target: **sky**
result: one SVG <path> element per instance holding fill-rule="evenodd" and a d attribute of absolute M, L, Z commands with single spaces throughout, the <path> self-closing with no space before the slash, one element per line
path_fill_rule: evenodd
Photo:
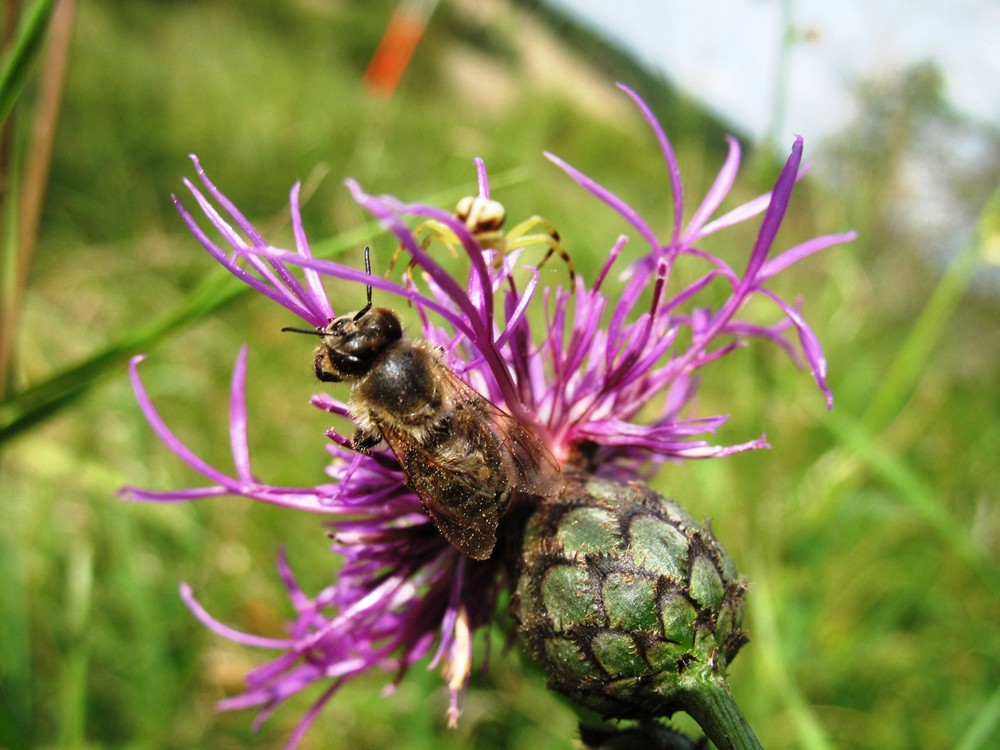
<path fill-rule="evenodd" d="M 990 0 L 787 0 L 794 28 L 805 37 L 789 52 L 786 108 L 776 130 L 780 137 L 796 132 L 814 140 L 831 134 L 851 123 L 857 111 L 851 89 L 859 80 L 886 75 L 922 61 L 935 60 L 944 74 L 946 98 L 964 115 L 1000 126 L 1000 3 Z M 591 25 L 757 138 L 764 138 L 774 118 L 785 1 L 779 0 L 624 0 L 612 4 L 604 0 L 549 0 Z"/>

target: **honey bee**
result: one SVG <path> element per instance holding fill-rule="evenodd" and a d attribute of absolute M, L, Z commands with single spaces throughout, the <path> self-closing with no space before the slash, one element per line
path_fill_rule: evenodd
<path fill-rule="evenodd" d="M 351 385 L 349 407 L 357 427 L 351 447 L 366 454 L 384 439 L 399 461 L 407 479 L 441 534 L 462 553 L 478 561 L 490 558 L 496 543 L 498 523 L 508 508 L 515 491 L 538 496 L 554 495 L 561 485 L 559 464 L 532 431 L 489 401 L 462 380 L 442 361 L 442 350 L 425 341 L 405 338 L 398 315 L 386 308 L 372 306 L 370 285 L 365 308 L 331 319 L 326 327 L 314 329 L 283 328 L 322 337 L 312 361 L 317 378 L 324 382 L 345 382 Z M 370 275 L 370 259 L 366 248 L 366 268 Z"/>
<path fill-rule="evenodd" d="M 566 264 L 572 286 L 575 279 L 575 268 L 571 257 L 562 245 L 559 233 L 549 221 L 537 215 L 523 221 L 505 232 L 503 228 L 506 221 L 506 210 L 500 202 L 477 195 L 465 197 L 458 201 L 453 214 L 475 238 L 482 248 L 495 250 L 497 254 L 495 260 L 498 266 L 504 255 L 514 250 L 539 245 L 546 247 L 546 252 L 536 268 L 541 269 L 553 255 L 558 255 Z M 415 234 L 422 237 L 420 246 L 425 250 L 437 239 L 453 249 L 460 241 L 448 226 L 437 220 L 427 220 L 415 229 Z M 388 270 L 390 274 L 404 251 L 404 247 L 399 247 L 391 259 Z M 405 273 L 407 279 L 411 276 L 415 263 L 411 261 Z"/>

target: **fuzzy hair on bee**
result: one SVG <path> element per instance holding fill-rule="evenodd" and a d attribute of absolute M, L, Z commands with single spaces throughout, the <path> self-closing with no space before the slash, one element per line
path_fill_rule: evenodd
<path fill-rule="evenodd" d="M 425 341 L 406 337 L 398 316 L 388 308 L 372 306 L 370 285 L 367 305 L 359 311 L 332 318 L 327 326 L 313 330 L 294 328 L 282 329 L 321 336 L 321 342 L 314 353 L 313 368 L 319 381 L 351 385 L 349 407 L 357 428 L 351 444 L 356 451 L 367 453 L 384 440 L 398 460 L 409 483 L 444 538 L 469 558 L 485 560 L 493 554 L 500 520 L 510 505 L 514 491 L 537 496 L 554 495 L 561 486 L 560 468 L 554 457 L 532 430 L 489 401 L 461 379 L 444 363 L 442 351 Z M 370 274 L 369 252 L 366 247 L 366 268 Z"/>

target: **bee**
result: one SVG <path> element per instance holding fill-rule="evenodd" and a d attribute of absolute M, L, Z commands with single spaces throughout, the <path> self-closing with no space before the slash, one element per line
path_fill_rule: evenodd
<path fill-rule="evenodd" d="M 319 381 L 351 384 L 349 407 L 357 427 L 351 446 L 360 453 L 368 453 L 384 439 L 397 458 L 409 483 L 442 536 L 462 553 L 476 560 L 489 559 L 496 544 L 498 523 L 509 507 L 514 491 L 539 496 L 555 495 L 561 485 L 559 464 L 534 433 L 461 380 L 442 360 L 443 350 L 425 341 L 405 337 L 397 314 L 386 308 L 372 306 L 371 287 L 367 287 L 367 305 L 357 312 L 332 318 L 326 327 L 313 329 L 287 328 L 282 330 L 319 335 L 322 340 L 314 353 L 313 368 Z M 369 253 L 365 250 L 366 269 L 370 275 Z"/>
<path fill-rule="evenodd" d="M 505 255 L 513 250 L 538 245 L 545 246 L 546 252 L 536 268 L 541 269 L 553 255 L 558 255 L 566 263 L 572 288 L 575 277 L 575 268 L 571 257 L 562 245 L 559 233 L 549 221 L 536 215 L 521 222 L 506 232 L 503 228 L 506 221 L 506 210 L 500 202 L 479 195 L 465 197 L 458 201 L 453 214 L 475 238 L 482 248 L 496 250 L 495 264 L 499 265 Z M 419 225 L 414 233 L 421 237 L 421 248 L 426 250 L 434 240 L 441 241 L 453 250 L 460 241 L 448 226 L 437 220 L 428 220 Z M 398 247 L 391 260 L 387 274 L 390 274 L 404 251 L 404 247 Z M 405 277 L 410 279 L 415 263 L 411 262 L 406 270 Z"/>

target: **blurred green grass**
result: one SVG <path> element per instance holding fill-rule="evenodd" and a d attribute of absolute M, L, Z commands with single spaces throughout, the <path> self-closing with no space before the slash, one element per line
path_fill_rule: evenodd
<path fill-rule="evenodd" d="M 611 84 L 617 75 L 652 99 L 678 149 L 689 201 L 701 198 L 724 154 L 719 125 L 606 52 L 519 9 L 442 4 L 401 87 L 389 101 L 374 101 L 359 85 L 394 2 L 92 2 L 81 4 L 36 258 L 19 331 L 15 394 L 183 309 L 216 269 L 181 224 L 168 197 L 193 170 L 185 154 L 198 152 L 211 177 L 274 242 L 289 242 L 285 192 L 296 179 L 306 183 L 303 217 L 314 243 L 357 230 L 365 221 L 340 183 L 351 175 L 369 190 L 448 203 L 474 185 L 473 155 L 512 183 L 497 194 L 513 216 L 542 213 L 558 226 L 582 275 L 592 276 L 622 226 L 540 156 L 552 149 L 668 228 L 666 178 L 649 132 Z M 800 185 L 779 244 L 855 227 L 861 239 L 809 261 L 775 282 L 786 298 L 803 291 L 806 315 L 826 347 L 838 407 L 831 416 L 810 381 L 776 352 L 752 347 L 706 373 L 698 412 L 733 414 L 719 440 L 736 443 L 767 431 L 773 451 L 664 468 L 658 486 L 712 523 L 750 583 L 750 644 L 732 666 L 733 689 L 765 747 L 990 747 L 1000 725 L 1000 637 L 997 633 L 1000 409 L 996 290 L 968 294 L 981 245 L 997 242 L 995 223 L 965 239 L 967 257 L 944 276 L 922 256 L 921 238 L 889 221 L 904 116 L 888 121 L 874 113 L 837 150 L 819 154 L 811 178 Z M 0 571 L 0 747 L 280 747 L 313 696 L 298 697 L 253 734 L 250 713 L 215 715 L 211 706 L 267 655 L 233 647 L 203 630 L 181 603 L 176 586 L 187 580 L 215 615 L 247 631 L 279 634 L 286 609 L 273 558 L 283 544 L 307 592 L 325 585 L 336 566 L 316 518 L 232 500 L 163 507 L 123 504 L 113 494 L 123 483 L 166 489 L 198 483 L 155 439 L 137 410 L 122 365 L 59 412 L 3 445 Z M 278 334 L 288 317 L 264 300 L 245 296 L 203 318 L 200 312 L 161 331 L 142 373 L 172 427 L 210 463 L 227 467 L 226 398 L 230 370 L 241 343 L 250 342 L 250 431 L 256 472 L 276 484 L 308 484 L 322 477 L 324 417 L 306 404 L 315 388 L 303 349 Z M 565 748 L 574 746 L 575 716 L 495 633 L 490 670 L 476 676 L 458 731 L 444 729 L 445 694 L 439 675 L 415 669 L 392 697 L 381 698 L 382 674 L 344 688 L 321 716 L 301 747 Z M 774 163 L 758 152 L 732 200 L 764 191 Z M 376 259 L 393 250 L 386 236 L 370 236 Z M 738 265 L 743 246 L 710 247 Z M 910 108 L 909 128 L 918 128 L 927 110 Z"/>

